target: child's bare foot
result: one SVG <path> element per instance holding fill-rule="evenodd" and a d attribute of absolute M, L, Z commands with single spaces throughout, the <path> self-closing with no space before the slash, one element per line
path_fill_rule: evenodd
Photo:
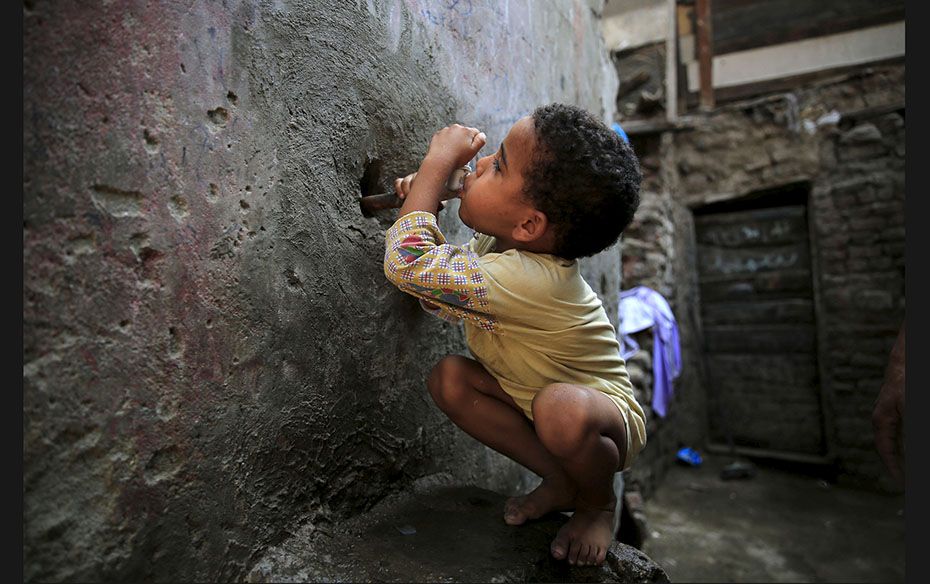
<path fill-rule="evenodd" d="M 543 479 L 542 483 L 529 494 L 508 499 L 505 506 L 504 520 L 508 525 L 519 525 L 531 519 L 536 519 L 551 511 L 564 511 L 571 510 L 574 506 L 574 500 L 577 492 L 576 488 L 567 477 L 552 476 Z"/>
<path fill-rule="evenodd" d="M 583 566 L 592 565 L 596 566 L 603 563 L 608 549 L 615 536 L 615 506 L 592 508 L 583 506 L 579 504 L 571 518 L 558 532 L 550 547 L 552 555 L 557 559 L 567 559 L 570 564 Z"/>

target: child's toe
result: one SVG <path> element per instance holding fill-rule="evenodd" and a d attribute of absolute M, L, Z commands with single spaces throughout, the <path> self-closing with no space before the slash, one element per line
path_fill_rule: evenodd
<path fill-rule="evenodd" d="M 584 562 L 586 566 L 594 566 L 597 559 L 597 546 L 589 545 L 585 551 Z"/>
<path fill-rule="evenodd" d="M 571 542 L 569 552 L 569 562 L 574 565 L 578 565 L 582 546 L 581 542 L 576 540 Z"/>
<path fill-rule="evenodd" d="M 551 552 L 553 556 L 557 559 L 561 560 L 566 558 L 567 552 L 567 547 L 565 543 L 559 539 L 557 537 L 552 543 L 550 547 Z"/>
<path fill-rule="evenodd" d="M 527 516 L 523 510 L 518 499 L 510 499 L 505 503 L 504 520 L 509 525 L 520 525 L 526 522 Z"/>

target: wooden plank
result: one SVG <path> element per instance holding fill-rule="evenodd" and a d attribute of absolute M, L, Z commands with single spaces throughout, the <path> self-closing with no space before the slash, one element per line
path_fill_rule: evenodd
<path fill-rule="evenodd" d="M 709 355 L 715 353 L 799 353 L 808 352 L 813 353 L 816 349 L 816 331 L 812 325 L 716 325 L 714 326 L 705 326 L 703 332 L 705 353 Z"/>
<path fill-rule="evenodd" d="M 814 324 L 814 310 L 813 301 L 809 298 L 791 298 L 764 301 L 749 300 L 737 302 L 703 303 L 701 314 L 702 322 L 707 326 L 734 324 L 768 324 L 791 323 Z"/>
<path fill-rule="evenodd" d="M 759 434 L 756 428 L 751 421 L 737 418 L 738 423 L 733 430 L 733 439 L 737 452 L 782 452 L 786 454 L 778 457 L 788 460 L 795 460 L 796 456 L 818 461 L 824 449 L 822 435 L 815 434 L 811 429 L 819 427 L 816 420 L 805 420 L 799 423 L 796 428 L 786 428 L 784 432 L 774 435 Z M 719 420 L 712 420 L 711 441 L 718 444 L 723 444 L 727 439 Z"/>
<path fill-rule="evenodd" d="M 678 117 L 678 82 L 677 78 L 678 64 L 678 45 L 676 0 L 666 0 L 667 6 L 666 56 L 665 86 L 666 100 L 666 119 L 670 122 L 675 122 Z"/>
<path fill-rule="evenodd" d="M 776 205 L 774 203 L 770 206 L 737 210 L 720 209 L 719 211 L 706 213 L 698 213 L 695 219 L 697 225 L 712 225 L 720 223 L 727 223 L 747 221 L 775 221 L 788 218 L 806 217 L 806 206 L 799 204 L 788 204 Z M 761 192 L 770 193 L 782 192 L 776 188 Z M 793 192 L 799 188 L 798 187 L 788 189 L 788 192 Z"/>
<path fill-rule="evenodd" d="M 711 385 L 714 389 L 712 402 L 709 406 L 711 438 L 715 441 L 725 441 L 728 429 L 735 444 L 820 455 L 824 449 L 824 440 L 821 410 L 816 386 L 801 384 L 760 382 L 723 378 L 714 378 Z"/>
<path fill-rule="evenodd" d="M 717 88 L 715 90 L 715 99 L 718 104 L 723 104 L 769 94 L 787 91 L 793 91 L 800 87 L 808 85 L 820 80 L 846 75 L 854 75 L 861 72 L 864 66 L 861 62 L 851 65 L 821 70 L 756 82 Z M 699 103 L 699 93 L 695 91 L 688 91 L 686 82 L 682 81 L 680 85 L 684 88 L 679 91 L 680 102 L 684 102 L 685 107 L 694 109 Z M 869 62 L 867 66 L 871 68 L 877 68 L 892 65 L 904 64 L 905 58 L 901 56 Z M 687 73 L 680 73 L 679 78 L 686 79 Z"/>
<path fill-rule="evenodd" d="M 736 397 L 710 413 L 710 437 L 713 442 L 726 442 L 728 429 L 731 434 L 734 443 L 739 446 L 813 454 L 821 454 L 824 449 L 824 438 L 822 430 L 822 420 L 819 410 L 802 410 L 772 407 L 765 409 L 765 420 L 760 424 L 758 401 Z"/>
<path fill-rule="evenodd" d="M 764 413 L 768 415 L 784 410 L 788 410 L 798 413 L 803 412 L 805 416 L 818 414 L 820 408 L 819 399 L 813 386 L 788 383 L 756 382 L 752 383 L 736 378 L 723 376 L 715 379 L 712 383 L 715 390 L 714 399 L 736 399 L 755 403 L 758 413 Z"/>
<path fill-rule="evenodd" d="M 623 121 L 622 126 L 625 132 L 629 136 L 635 136 L 668 132 L 675 132 L 693 129 L 693 124 L 686 120 L 678 119 L 673 122 L 663 119 L 648 119 L 646 120 L 627 120 Z"/>
<path fill-rule="evenodd" d="M 811 454 L 800 452 L 791 452 L 784 450 L 779 450 L 747 447 L 745 446 L 737 446 L 733 449 L 727 444 L 723 442 L 709 442 L 706 448 L 709 453 L 731 455 L 735 449 L 737 455 L 756 458 L 779 460 L 811 465 L 826 465 L 832 467 L 835 463 L 834 458 L 823 454 Z"/>
<path fill-rule="evenodd" d="M 714 0 L 712 23 L 714 33 L 712 47 L 713 54 L 718 55 L 860 29 L 903 20 L 905 16 L 904 0 L 802 0 Z"/>
<path fill-rule="evenodd" d="M 817 383 L 818 377 L 817 363 L 813 354 L 783 353 L 772 353 L 764 355 L 748 353 L 733 353 L 729 354 L 708 354 L 705 359 L 708 378 L 712 381 L 727 377 L 741 379 L 745 384 L 765 383 L 812 387 Z"/>
<path fill-rule="evenodd" d="M 677 24 L 678 26 L 677 33 L 679 37 L 683 37 L 691 35 L 693 32 L 692 22 L 693 18 L 693 7 L 689 5 L 677 4 Z"/>
<path fill-rule="evenodd" d="M 903 118 L 905 110 L 905 104 L 902 102 L 895 103 L 878 105 L 845 112 L 841 112 L 840 119 L 837 125 L 841 130 L 848 130 L 856 124 L 866 120 L 886 115 L 897 111 Z"/>
<path fill-rule="evenodd" d="M 760 273 L 732 278 L 721 278 L 711 281 L 707 281 L 702 277 L 699 285 L 702 302 L 706 303 L 735 301 L 748 299 L 767 300 L 782 298 L 811 297 L 812 293 L 812 284 L 810 271 L 806 269 L 799 270 L 786 270 L 775 272 Z"/>
<path fill-rule="evenodd" d="M 801 206 L 787 206 L 755 211 L 747 211 L 695 216 L 696 243 L 727 247 L 767 246 L 808 240 L 808 228 L 805 209 Z"/>
<path fill-rule="evenodd" d="M 723 278 L 727 279 L 760 273 L 777 271 L 810 269 L 809 249 L 806 240 L 798 243 L 760 248 L 734 248 L 703 245 L 697 248 L 699 274 L 702 282 L 710 282 Z"/>
<path fill-rule="evenodd" d="M 700 76 L 700 104 L 702 109 L 709 110 L 714 108 L 714 91 L 712 78 L 713 64 L 713 50 L 712 43 L 713 35 L 711 13 L 711 0 L 696 0 L 696 36 Z"/>

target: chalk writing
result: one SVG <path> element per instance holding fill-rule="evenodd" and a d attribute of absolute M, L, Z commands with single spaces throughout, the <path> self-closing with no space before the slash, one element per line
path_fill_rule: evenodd
<path fill-rule="evenodd" d="M 713 271 L 724 274 L 728 274 L 745 272 L 754 273 L 759 271 L 791 268 L 798 264 L 799 256 L 798 252 L 769 252 L 749 257 L 734 257 L 726 258 L 723 254 L 715 253 L 709 267 Z"/>
<path fill-rule="evenodd" d="M 757 243 L 762 244 L 783 241 L 790 238 L 793 232 L 797 235 L 796 239 L 805 235 L 799 226 L 788 220 L 782 219 L 763 223 L 734 224 L 722 226 L 705 227 L 701 236 L 702 242 L 716 245 L 733 246 L 750 243 Z"/>

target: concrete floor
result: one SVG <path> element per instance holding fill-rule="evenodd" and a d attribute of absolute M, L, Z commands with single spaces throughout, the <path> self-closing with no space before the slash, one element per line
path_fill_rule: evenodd
<path fill-rule="evenodd" d="M 727 456 L 706 456 L 701 467 L 674 466 L 668 473 L 655 494 L 644 504 L 649 535 L 642 550 L 664 569 L 672 582 L 903 582 L 905 573 L 904 496 L 884 494 L 837 486 L 815 477 L 757 463 L 755 478 L 726 481 L 719 479 L 720 470 L 734 459 Z"/>

